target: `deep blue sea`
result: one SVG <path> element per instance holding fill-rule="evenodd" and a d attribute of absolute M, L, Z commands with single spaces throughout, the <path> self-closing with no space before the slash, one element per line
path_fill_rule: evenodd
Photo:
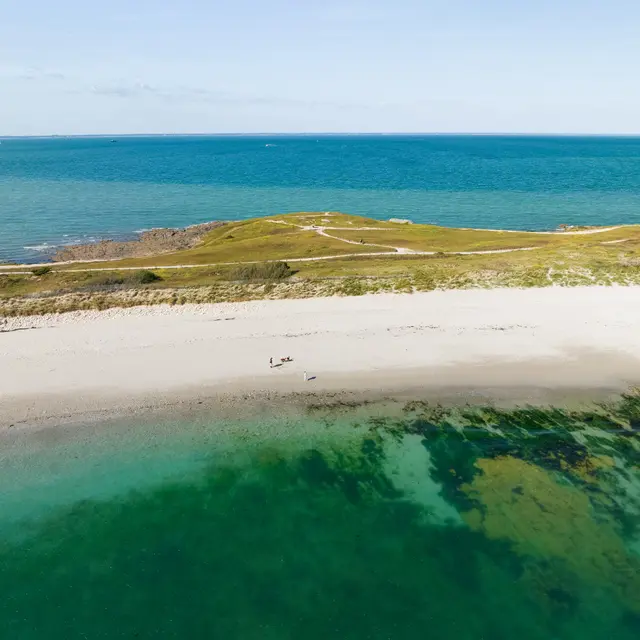
<path fill-rule="evenodd" d="M 217 219 L 230 220 L 304 210 L 334 210 L 378 218 L 403 217 L 419 222 L 453 226 L 548 230 L 560 224 L 607 224 L 640 222 L 640 138 L 590 137 L 442 136 L 225 136 L 195 137 L 159 136 L 153 137 L 18 139 L 3 139 L 0 148 L 0 261 L 41 261 L 55 246 L 104 238 L 125 238 L 140 230 L 160 226 L 182 226 Z"/>

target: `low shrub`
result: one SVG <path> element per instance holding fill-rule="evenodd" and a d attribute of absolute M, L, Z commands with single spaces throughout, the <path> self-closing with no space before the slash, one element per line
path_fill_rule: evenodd
<path fill-rule="evenodd" d="M 270 263 L 262 263 L 247 265 L 243 265 L 230 271 L 228 276 L 230 280 L 247 282 L 254 281 L 281 281 L 293 275 L 293 272 L 286 262 L 272 262 Z"/>
<path fill-rule="evenodd" d="M 128 280 L 133 284 L 149 284 L 155 282 L 161 281 L 162 279 L 159 275 L 152 271 L 148 270 L 140 270 L 132 273 L 126 280 Z"/>
<path fill-rule="evenodd" d="M 105 274 L 93 277 L 86 285 L 80 288 L 81 291 L 93 292 L 114 290 L 128 288 L 134 288 L 139 286 L 153 283 L 162 280 L 160 276 L 152 271 L 146 270 L 141 270 L 128 273 L 124 275 L 109 274 Z"/>
<path fill-rule="evenodd" d="M 52 271 L 51 267 L 47 266 L 40 266 L 42 267 L 37 267 L 32 269 L 31 272 L 34 276 L 39 276 L 37 277 L 43 276 L 51 272 Z"/>

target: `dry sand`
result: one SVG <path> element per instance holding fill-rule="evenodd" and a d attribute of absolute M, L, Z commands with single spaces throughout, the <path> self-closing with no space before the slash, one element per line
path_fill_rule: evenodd
<path fill-rule="evenodd" d="M 80 415 L 156 406 L 163 403 L 246 394 L 304 392 L 398 392 L 409 389 L 417 395 L 455 389 L 482 394 L 491 389 L 518 390 L 522 400 L 535 399 L 535 390 L 622 390 L 640 382 L 640 287 L 586 287 L 565 288 L 446 291 L 417 294 L 270 301 L 176 307 L 150 307 L 98 312 L 78 312 L 57 316 L 7 319 L 0 333 L 0 426 Z M 270 369 L 269 357 L 276 361 L 290 355 L 294 362 Z M 312 380 L 303 382 L 304 370 Z"/>

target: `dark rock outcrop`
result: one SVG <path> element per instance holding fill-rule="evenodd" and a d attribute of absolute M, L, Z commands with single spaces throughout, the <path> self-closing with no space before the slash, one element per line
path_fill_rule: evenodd
<path fill-rule="evenodd" d="M 178 229 L 160 228 L 142 232 L 137 239 L 130 241 L 120 241 L 106 240 L 95 243 L 67 246 L 58 251 L 52 258 L 53 262 L 76 261 L 107 260 L 139 257 L 143 257 L 192 248 L 198 244 L 202 237 L 214 229 L 226 224 L 225 222 L 211 222 Z"/>

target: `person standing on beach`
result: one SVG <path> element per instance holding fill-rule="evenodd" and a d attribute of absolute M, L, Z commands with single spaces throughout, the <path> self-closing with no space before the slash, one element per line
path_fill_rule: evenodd
<path fill-rule="evenodd" d="M 305 370 L 303 376 L 304 382 L 307 382 L 308 378 L 307 372 Z"/>
<path fill-rule="evenodd" d="M 270 357 L 269 364 L 270 364 L 270 368 L 273 368 L 273 359 L 274 358 Z"/>

